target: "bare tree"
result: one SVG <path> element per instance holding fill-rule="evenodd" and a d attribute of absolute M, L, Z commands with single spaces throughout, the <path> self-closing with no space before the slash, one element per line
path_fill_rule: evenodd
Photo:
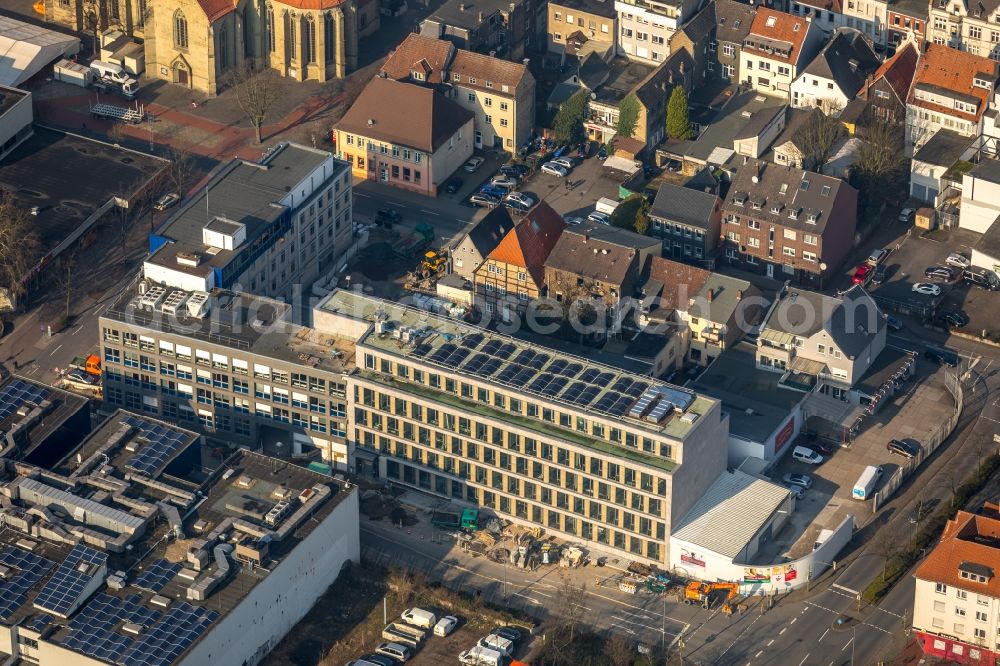
<path fill-rule="evenodd" d="M 411 572 L 406 569 L 401 568 L 391 571 L 387 580 L 387 584 L 390 590 L 394 592 L 398 600 L 404 605 L 409 602 L 416 589 L 416 582 Z"/>
<path fill-rule="evenodd" d="M 635 659 L 636 651 L 630 641 L 622 634 L 618 632 L 614 632 L 605 642 L 604 650 L 610 661 L 612 666 L 631 666 Z"/>
<path fill-rule="evenodd" d="M 68 321 L 71 315 L 72 303 L 72 298 L 74 287 L 75 269 L 77 264 L 77 260 L 75 251 L 68 251 L 60 257 L 60 271 L 58 275 L 58 279 L 60 288 L 63 292 L 65 299 L 64 318 Z"/>
<path fill-rule="evenodd" d="M 6 287 L 15 299 L 24 294 L 26 287 L 24 280 L 38 258 L 39 240 L 29 213 L 14 198 L 9 192 L 0 189 L 0 286 Z"/>
<path fill-rule="evenodd" d="M 887 573 L 888 563 L 896 556 L 900 549 L 902 541 L 896 533 L 887 526 L 883 526 L 881 530 L 877 533 L 873 543 L 874 550 L 883 560 L 882 580 L 885 580 Z"/>
<path fill-rule="evenodd" d="M 92 54 L 95 58 L 98 57 L 99 47 L 99 39 L 98 35 L 100 27 L 100 16 L 95 2 L 88 2 L 84 11 L 84 28 L 92 33 Z"/>
<path fill-rule="evenodd" d="M 574 641 L 576 630 L 584 621 L 587 615 L 586 600 L 587 593 L 586 588 L 586 583 L 575 585 L 567 575 L 561 574 L 561 584 L 554 597 L 555 607 L 561 610 L 557 620 L 559 626 L 568 632 L 568 638 L 570 645 Z"/>
<path fill-rule="evenodd" d="M 901 172 L 905 163 L 903 127 L 896 123 L 870 114 L 858 129 L 858 135 L 861 141 L 855 160 L 854 166 L 867 176 L 874 179 L 890 180 L 892 176 Z"/>
<path fill-rule="evenodd" d="M 248 61 L 244 66 L 236 68 L 229 77 L 228 83 L 233 89 L 239 106 L 246 116 L 254 130 L 257 144 L 262 142 L 261 130 L 269 112 L 278 97 L 278 91 L 277 80 L 272 70 L 256 71 Z"/>
<path fill-rule="evenodd" d="M 127 136 L 124 125 L 120 122 L 114 122 L 108 130 L 107 135 L 109 141 L 116 145 L 121 145 Z"/>
<path fill-rule="evenodd" d="M 174 192 L 178 194 L 181 198 L 185 197 L 186 191 L 195 172 L 195 168 L 194 155 L 182 145 L 172 145 L 169 150 L 167 156 L 170 161 L 170 165 L 168 175 L 169 180 Z"/>
<path fill-rule="evenodd" d="M 797 146 L 803 154 L 803 168 L 818 172 L 833 154 L 833 148 L 845 129 L 838 119 L 825 113 L 821 109 L 816 109 L 805 124 L 797 131 L 794 137 Z"/>

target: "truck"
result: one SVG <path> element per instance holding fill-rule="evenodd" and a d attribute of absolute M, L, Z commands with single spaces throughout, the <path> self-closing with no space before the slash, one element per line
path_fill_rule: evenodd
<path fill-rule="evenodd" d="M 93 354 L 85 356 L 77 356 L 70 362 L 69 368 L 80 370 L 88 374 L 99 378 L 102 373 L 100 357 Z"/>
<path fill-rule="evenodd" d="M 420 641 L 407 634 L 397 630 L 398 624 L 391 623 L 383 629 L 382 638 L 387 641 L 401 644 L 414 649 L 419 648 Z"/>
<path fill-rule="evenodd" d="M 61 59 L 54 64 L 53 73 L 55 80 L 86 88 L 92 89 L 98 92 L 115 92 L 129 99 L 133 99 L 138 92 L 139 86 L 137 80 L 131 77 L 119 66 L 99 61 L 95 61 L 89 66 L 65 59 Z"/>
<path fill-rule="evenodd" d="M 510 662 L 510 657 L 499 651 L 481 645 L 477 645 L 459 654 L 459 662 L 468 666 L 509 666 Z"/>
<path fill-rule="evenodd" d="M 383 637 L 389 640 L 400 640 L 404 638 L 414 641 L 417 647 L 426 637 L 427 633 L 413 626 L 410 626 L 402 622 L 394 622 L 389 624 L 384 628 Z M 388 632 L 394 634 L 396 638 L 389 638 L 384 635 Z"/>
<path fill-rule="evenodd" d="M 510 656 L 514 650 L 514 642 L 495 633 L 491 633 L 480 640 L 479 645 L 485 647 L 498 651 L 506 655 Z"/>
<path fill-rule="evenodd" d="M 435 614 L 429 611 L 414 607 L 403 611 L 401 615 L 402 620 L 406 623 L 414 626 L 426 629 L 432 629 L 437 622 L 437 618 Z"/>
<path fill-rule="evenodd" d="M 434 238 L 434 228 L 429 224 L 425 222 L 421 222 L 416 225 L 414 233 L 410 234 L 399 239 L 393 246 L 393 250 L 396 255 L 404 259 L 410 259 L 422 256 L 424 251 L 430 246 Z"/>
<path fill-rule="evenodd" d="M 610 198 L 602 197 L 597 200 L 595 207 L 596 211 L 610 215 L 617 209 L 619 202 Z"/>
<path fill-rule="evenodd" d="M 474 530 L 478 529 L 478 521 L 479 513 L 477 509 L 465 509 L 459 513 L 458 511 L 440 511 L 436 510 L 432 512 L 431 521 L 433 525 L 446 529 L 463 529 Z"/>
<path fill-rule="evenodd" d="M 871 493 L 882 474 L 882 467 L 872 466 L 867 466 L 855 484 L 852 491 L 852 499 L 865 500 L 870 498 Z"/>

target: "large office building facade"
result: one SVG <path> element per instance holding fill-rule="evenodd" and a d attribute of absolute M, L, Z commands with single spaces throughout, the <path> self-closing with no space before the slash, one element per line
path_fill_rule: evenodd
<path fill-rule="evenodd" d="M 286 323 L 287 313 L 274 301 L 219 291 L 214 294 L 203 327 L 192 330 L 193 320 L 129 316 L 142 307 L 143 294 L 138 290 L 123 294 L 101 319 L 106 398 L 111 404 L 183 423 L 215 439 L 283 455 L 323 458 L 333 466 L 483 509 L 632 559 L 665 564 L 670 531 L 725 468 L 728 422 L 716 400 L 645 377 L 396 304 L 338 290 L 314 308 L 312 328 Z"/>

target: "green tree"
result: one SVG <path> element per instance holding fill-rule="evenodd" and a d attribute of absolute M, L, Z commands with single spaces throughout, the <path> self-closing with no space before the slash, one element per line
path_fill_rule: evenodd
<path fill-rule="evenodd" d="M 619 113 L 616 125 L 616 131 L 617 135 L 630 138 L 634 136 L 638 123 L 640 108 L 639 101 L 635 94 L 630 94 L 620 101 L 618 109 Z"/>
<path fill-rule="evenodd" d="M 689 118 L 688 99 L 683 86 L 677 84 L 672 90 L 667 107 L 666 128 L 668 136 L 672 139 L 689 139 L 693 134 Z"/>
<path fill-rule="evenodd" d="M 644 235 L 648 232 L 650 205 L 646 198 L 639 194 L 634 194 L 620 203 L 611 215 L 611 225 L 616 227 L 631 230 Z"/>
<path fill-rule="evenodd" d="M 583 139 L 583 122 L 589 97 L 587 91 L 580 90 L 562 104 L 553 121 L 553 129 L 556 140 L 562 143 L 575 143 Z"/>

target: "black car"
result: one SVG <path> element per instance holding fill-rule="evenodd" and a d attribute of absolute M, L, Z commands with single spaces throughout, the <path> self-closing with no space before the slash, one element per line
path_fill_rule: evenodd
<path fill-rule="evenodd" d="M 811 442 L 808 446 L 812 448 L 823 455 L 827 457 L 833 455 L 836 449 L 830 445 L 820 442 Z"/>
<path fill-rule="evenodd" d="M 377 210 L 375 217 L 375 221 L 378 226 L 384 226 L 388 228 L 391 228 L 393 224 L 401 222 L 402 217 L 399 212 L 394 209 L 388 208 Z"/>
<path fill-rule="evenodd" d="M 950 268 L 942 266 L 933 266 L 926 269 L 924 275 L 926 279 L 940 280 L 945 281 L 950 281 L 955 277 L 955 272 Z"/>
<path fill-rule="evenodd" d="M 601 146 L 601 147 L 598 151 L 597 156 L 600 160 L 604 160 L 608 158 L 608 154 L 607 150 L 605 146 Z"/>
<path fill-rule="evenodd" d="M 507 639 L 513 642 L 515 646 L 519 645 L 523 637 L 523 633 L 519 630 L 515 628 L 507 626 L 508 627 L 498 627 L 493 629 L 492 633 L 496 634 L 503 638 Z"/>
<path fill-rule="evenodd" d="M 928 348 L 925 352 L 925 358 L 938 362 L 939 364 L 951 367 L 957 367 L 959 363 L 959 358 L 958 354 L 952 351 L 944 349 Z"/>
<path fill-rule="evenodd" d="M 454 177 L 447 181 L 445 186 L 445 190 L 447 194 L 454 194 L 458 192 L 461 188 L 464 183 L 463 178 Z"/>
<path fill-rule="evenodd" d="M 398 662 L 388 656 L 379 654 L 365 654 L 359 660 L 380 666 L 397 666 Z"/>
<path fill-rule="evenodd" d="M 886 277 L 886 269 L 884 265 L 879 265 L 876 269 L 874 273 L 871 281 L 872 285 L 881 285 L 885 281 Z"/>
<path fill-rule="evenodd" d="M 938 314 L 937 321 L 946 328 L 960 328 L 966 326 L 969 322 L 969 317 L 962 312 L 952 311 L 943 311 Z"/>
<path fill-rule="evenodd" d="M 673 173 L 681 172 L 682 166 L 681 162 L 677 160 L 672 159 L 668 161 L 666 167 L 668 172 Z"/>
<path fill-rule="evenodd" d="M 913 443 L 901 440 L 893 439 L 887 443 L 886 449 L 889 453 L 902 456 L 911 459 L 916 457 L 919 452 L 919 448 Z"/>
<path fill-rule="evenodd" d="M 499 172 L 517 179 L 521 179 L 530 173 L 530 169 L 527 165 L 521 164 L 507 164 L 500 167 Z"/>

